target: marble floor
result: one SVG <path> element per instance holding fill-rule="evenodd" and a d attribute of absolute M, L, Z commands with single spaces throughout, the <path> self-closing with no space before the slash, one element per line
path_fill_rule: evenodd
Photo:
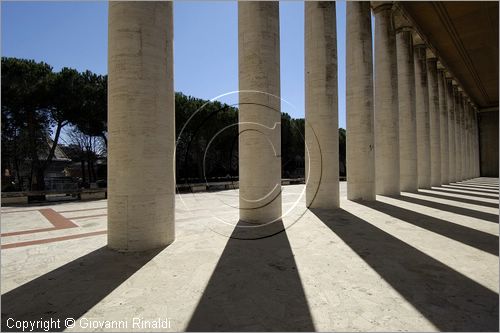
<path fill-rule="evenodd" d="M 341 209 L 331 211 L 307 210 L 304 205 L 304 185 L 283 186 L 283 221 L 260 228 L 238 224 L 237 190 L 177 195 L 176 204 L 176 242 L 165 248 L 137 254 L 117 253 L 106 248 L 106 200 L 53 203 L 43 206 L 1 207 L 1 306 L 3 331 L 35 330 L 40 331 L 49 326 L 51 331 L 342 331 L 498 331 L 499 294 L 498 219 L 499 187 L 497 178 L 478 178 L 395 197 L 378 196 L 376 202 L 354 202 L 346 200 L 346 183 L 341 182 Z"/>

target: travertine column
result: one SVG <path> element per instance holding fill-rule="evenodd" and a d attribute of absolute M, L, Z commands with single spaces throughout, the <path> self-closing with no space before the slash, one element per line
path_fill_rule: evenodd
<path fill-rule="evenodd" d="M 375 200 L 375 180 L 373 98 L 371 13 L 369 2 L 354 2 L 348 1 L 346 5 L 347 18 L 346 37 L 346 88 L 347 162 L 347 197 L 351 200 Z"/>
<path fill-rule="evenodd" d="M 477 116 L 475 108 L 473 104 L 472 111 L 472 125 L 473 155 L 473 178 L 478 177 L 478 167 L 477 160 L 478 162 L 477 143 Z"/>
<path fill-rule="evenodd" d="M 480 177 L 480 166 L 479 141 L 479 131 L 478 122 L 477 109 L 478 108 L 474 107 L 474 113 L 473 111 L 474 117 L 473 121 L 474 131 L 474 137 L 475 157 L 475 177 Z"/>
<path fill-rule="evenodd" d="M 174 159 L 175 143 L 175 126 L 173 68 L 173 31 L 172 2 L 109 2 L 108 37 L 108 110 L 108 131 L 109 135 L 108 156 L 108 246 L 114 249 L 124 251 L 140 251 L 167 245 L 174 241 L 175 167 Z"/>
<path fill-rule="evenodd" d="M 468 129 L 467 127 L 468 125 L 467 98 L 462 91 L 463 97 L 462 95 L 463 111 L 463 149 L 464 147 L 463 162 L 462 164 L 464 179 L 469 179 L 467 162 L 469 153 L 468 150 L 468 145 L 469 141 L 468 134 Z"/>
<path fill-rule="evenodd" d="M 459 87 L 460 98 L 461 126 L 462 149 L 461 160 L 462 180 L 464 180 L 468 179 L 466 165 L 467 151 L 466 147 L 467 147 L 466 127 L 466 123 L 465 100 L 465 96 L 461 88 Z"/>
<path fill-rule="evenodd" d="M 472 164 L 473 158 L 472 160 L 473 155 L 472 148 L 472 112 L 470 99 L 468 99 L 467 102 L 467 135 L 468 143 L 467 147 L 468 151 L 467 158 L 467 174 L 469 179 L 473 178 L 473 171 Z"/>
<path fill-rule="evenodd" d="M 339 161 L 337 87 L 337 75 L 336 18 L 335 1 L 321 2 L 305 2 L 305 120 L 305 137 L 307 149 L 306 155 L 306 206 L 312 208 L 339 208 Z"/>
<path fill-rule="evenodd" d="M 472 167 L 471 173 L 471 177 L 473 178 L 477 177 L 477 172 L 476 154 L 477 156 L 476 149 L 476 119 L 476 115 L 475 108 L 473 103 L 471 103 L 471 155 L 471 169 Z"/>
<path fill-rule="evenodd" d="M 471 178 L 475 178 L 475 139 L 474 118 L 474 108 L 472 103 L 471 101 L 470 110 L 470 124 L 471 150 L 471 157 L 470 161 L 471 173 L 470 171 Z"/>
<path fill-rule="evenodd" d="M 462 171 L 462 162 L 461 164 L 463 151 L 462 140 L 462 135 L 461 120 L 462 116 L 461 107 L 461 100 L 459 91 L 455 81 L 451 81 L 453 82 L 453 88 L 455 111 L 455 138 L 456 156 L 455 160 L 456 166 L 456 181 L 458 182 L 463 180 Z"/>
<path fill-rule="evenodd" d="M 374 38 L 375 46 L 375 54 L 374 58 L 375 64 L 375 80 L 374 85 L 375 107 L 375 151 L 376 193 L 384 195 L 399 195 L 400 191 L 399 125 L 398 98 L 397 63 L 394 25 L 392 19 L 392 2 L 372 2 L 375 19 L 375 34 Z"/>
<path fill-rule="evenodd" d="M 475 140 L 475 113 L 473 104 L 472 103 L 470 108 L 471 126 L 471 178 L 475 178 L 476 176 L 476 161 Z"/>
<path fill-rule="evenodd" d="M 471 153 L 470 149 L 471 145 L 470 128 L 470 117 L 469 100 L 467 96 L 465 99 L 464 107 L 465 115 L 465 133 L 466 143 L 465 148 L 466 152 L 465 157 L 465 174 L 467 179 L 471 179 L 470 168 L 470 161 Z"/>
<path fill-rule="evenodd" d="M 440 121 L 440 140 L 441 162 L 441 184 L 447 184 L 450 182 L 449 177 L 449 153 L 448 130 L 448 110 L 446 102 L 446 84 L 444 68 L 440 68 L 438 71 L 438 89 L 439 99 Z"/>
<path fill-rule="evenodd" d="M 281 161 L 280 97 L 279 2 L 238 2 L 239 90 L 239 193 L 240 219 L 245 222 L 262 224 L 280 220 L 282 212 L 281 191 Z"/>
<path fill-rule="evenodd" d="M 441 157 L 440 148 L 440 120 L 439 97 L 438 92 L 437 69 L 437 59 L 428 50 L 427 68 L 428 80 L 429 102 L 430 126 L 430 137 L 431 159 L 431 186 L 441 186 Z"/>
<path fill-rule="evenodd" d="M 456 156 L 455 133 L 455 108 L 453 94 L 453 89 L 451 77 L 450 78 L 446 77 L 446 97 L 448 112 L 448 133 L 449 155 L 449 182 L 456 182 Z"/>
<path fill-rule="evenodd" d="M 399 128 L 400 160 L 400 191 L 417 191 L 418 187 L 417 156 L 416 127 L 417 129 L 416 118 L 415 89 L 415 76 L 412 32 L 408 24 L 401 14 L 396 16 L 396 35 L 398 88 Z"/>
<path fill-rule="evenodd" d="M 431 188 L 431 183 L 430 172 L 431 168 L 430 151 L 430 131 L 429 108 L 429 103 L 427 79 L 426 50 L 425 46 L 415 33 L 413 38 L 416 42 L 414 49 L 415 86 L 416 113 L 417 125 L 417 152 L 418 174 L 418 188 Z"/>

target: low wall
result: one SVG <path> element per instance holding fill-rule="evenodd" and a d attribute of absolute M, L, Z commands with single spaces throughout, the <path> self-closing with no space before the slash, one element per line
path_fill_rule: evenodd
<path fill-rule="evenodd" d="M 107 198 L 107 188 L 97 188 L 95 189 L 87 189 L 60 191 L 34 191 L 12 192 L 2 192 L 1 201 L 2 206 L 5 205 L 22 205 L 35 202 L 43 202 L 46 200 L 46 196 L 55 195 L 64 195 L 73 197 L 83 201 L 88 200 L 99 200 Z M 195 183 L 196 184 L 178 184 L 176 187 L 176 193 L 190 193 L 210 191 L 218 191 L 235 189 L 239 189 L 239 183 L 236 181 L 229 181 L 227 182 Z M 297 179 L 282 179 L 282 185 L 303 184 L 305 179 L 299 178 Z"/>
<path fill-rule="evenodd" d="M 103 199 L 107 198 L 107 188 L 99 188 L 97 189 L 87 189 L 59 191 L 33 191 L 11 192 L 2 192 L 1 197 L 1 205 L 21 205 L 36 202 L 43 202 L 47 200 L 47 196 L 62 195 L 67 196 L 72 196 L 81 200 L 96 200 Z"/>

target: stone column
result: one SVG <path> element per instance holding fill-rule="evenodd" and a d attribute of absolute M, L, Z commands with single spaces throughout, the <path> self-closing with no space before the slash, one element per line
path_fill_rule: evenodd
<path fill-rule="evenodd" d="M 477 177 L 476 174 L 476 139 L 475 118 L 475 114 L 474 107 L 475 106 L 471 105 L 471 156 L 471 169 L 472 167 L 471 173 L 471 177 L 473 178 Z"/>
<path fill-rule="evenodd" d="M 427 61 L 428 87 L 429 95 L 430 132 L 431 165 L 431 186 L 441 186 L 441 174 L 440 129 L 440 116 L 437 73 L 437 60 L 434 55 L 428 50 Z"/>
<path fill-rule="evenodd" d="M 471 177 L 473 178 L 477 177 L 476 174 L 476 136 L 475 119 L 475 115 L 474 104 L 471 104 L 471 155 L 471 169 L 472 167 L 471 173 Z"/>
<path fill-rule="evenodd" d="M 431 188 L 431 183 L 430 172 L 431 168 L 430 151 L 430 130 L 429 107 L 428 85 L 427 76 L 426 53 L 426 48 L 422 41 L 418 38 L 418 35 L 414 34 L 415 44 L 414 51 L 415 85 L 416 115 L 417 125 L 417 147 L 418 179 L 418 188 Z"/>
<path fill-rule="evenodd" d="M 398 91 L 399 125 L 400 169 L 400 191 L 417 191 L 418 187 L 417 156 L 417 133 L 415 91 L 415 75 L 412 30 L 400 12 L 395 18 L 396 24 L 397 73 Z"/>
<path fill-rule="evenodd" d="M 448 112 L 448 132 L 449 154 L 449 182 L 456 182 L 456 156 L 455 133 L 455 108 L 453 94 L 453 90 L 452 81 L 451 77 L 446 77 L 446 97 Z"/>
<path fill-rule="evenodd" d="M 109 2 L 108 37 L 108 136 L 108 247 L 122 251 L 138 251 L 165 246 L 174 241 L 175 171 L 174 155 L 175 149 L 175 126 L 173 68 L 173 29 L 172 2 Z"/>
<path fill-rule="evenodd" d="M 471 154 L 470 149 L 471 145 L 470 130 L 470 116 L 469 101 L 467 96 L 465 99 L 464 105 L 465 117 L 465 133 L 466 143 L 465 148 L 466 152 L 465 157 L 465 174 L 467 179 L 471 179 L 470 168 L 470 158 Z"/>
<path fill-rule="evenodd" d="M 480 177 L 480 162 L 479 143 L 479 127 L 478 120 L 477 109 L 478 108 L 474 107 L 474 137 L 475 157 L 475 177 Z"/>
<path fill-rule="evenodd" d="M 441 162 L 441 184 L 447 184 L 450 182 L 449 177 L 449 153 L 448 130 L 448 108 L 446 102 L 446 84 L 444 68 L 440 65 L 437 76 L 438 80 L 438 87 L 440 119 L 440 140 Z"/>
<path fill-rule="evenodd" d="M 461 131 L 462 145 L 461 164 L 462 176 L 462 180 L 464 180 L 468 179 L 467 173 L 466 162 L 467 151 L 466 146 L 467 148 L 466 126 L 466 122 L 465 99 L 465 94 L 464 96 L 463 91 L 459 86 L 460 97 L 460 101 L 461 123 Z"/>
<path fill-rule="evenodd" d="M 397 66 L 396 47 L 394 25 L 392 18 L 392 2 L 372 2 L 375 19 L 375 27 L 374 46 L 375 54 L 374 58 L 375 64 L 375 82 L 374 86 L 375 106 L 375 153 L 376 193 L 384 195 L 399 195 L 400 189 L 399 124 Z"/>
<path fill-rule="evenodd" d="M 337 86 L 337 75 L 336 18 L 335 1 L 321 2 L 305 2 L 305 137 L 307 150 L 305 154 L 306 158 L 306 206 L 312 208 L 322 208 L 326 209 L 339 207 L 339 162 Z"/>
<path fill-rule="evenodd" d="M 473 178 L 477 177 L 476 172 L 476 135 L 475 116 L 475 112 L 473 103 L 472 102 L 470 107 L 471 127 L 471 178 Z"/>
<path fill-rule="evenodd" d="M 453 82 L 453 90 L 455 105 L 455 138 L 456 156 L 455 160 L 456 166 L 456 181 L 458 182 L 463 180 L 462 171 L 462 162 L 461 164 L 462 158 L 463 149 L 462 142 L 462 133 L 461 120 L 462 116 L 461 107 L 461 100 L 459 91 L 455 81 L 451 81 Z"/>
<path fill-rule="evenodd" d="M 473 156 L 472 133 L 472 112 L 471 103 L 470 99 L 468 99 L 467 104 L 467 133 L 468 143 L 467 147 L 468 151 L 467 158 L 467 165 L 468 173 L 467 171 L 468 177 L 469 179 L 473 178 L 473 168 L 472 164 L 473 160 Z"/>
<path fill-rule="evenodd" d="M 281 174 L 280 83 L 279 20 L 279 2 L 261 2 L 238 2 L 238 40 L 239 62 L 239 190 L 240 220 L 250 223 L 262 224 L 280 220 L 282 212 L 281 191 Z"/>
<path fill-rule="evenodd" d="M 346 5 L 347 16 L 346 39 L 346 89 L 347 161 L 347 196 L 349 200 L 375 200 L 375 173 L 373 96 L 371 12 L 369 2 L 354 2 L 348 1 Z"/>

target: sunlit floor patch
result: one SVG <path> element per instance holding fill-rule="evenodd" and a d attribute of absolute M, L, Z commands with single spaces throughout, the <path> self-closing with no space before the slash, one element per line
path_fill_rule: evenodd
<path fill-rule="evenodd" d="M 107 330 L 88 326 L 89 320 L 128 321 L 129 327 L 119 331 L 132 331 L 132 319 L 152 320 L 167 318 L 171 326 L 160 331 L 202 330 L 207 331 L 241 330 L 394 331 L 400 330 L 429 331 L 497 330 L 498 326 L 498 207 L 492 207 L 498 200 L 489 192 L 434 190 L 405 193 L 398 197 L 377 196 L 377 202 L 352 202 L 345 199 L 346 183 L 341 182 L 341 209 L 330 211 L 306 210 L 304 197 L 300 196 L 305 185 L 283 186 L 283 210 L 290 212 L 273 228 L 286 229 L 275 236 L 253 240 L 237 240 L 243 225 L 238 223 L 237 190 L 209 193 L 184 194 L 177 196 L 176 241 L 164 249 L 137 254 L 122 254 L 106 249 L 106 201 L 70 203 L 49 206 L 2 208 L 2 232 L 18 232 L 2 238 L 2 315 L 2 325 L 9 316 L 25 320 L 44 318 L 64 319 L 70 317 L 76 319 L 75 331 Z M 40 213 L 40 209 L 50 209 L 65 222 L 53 224 Z M 498 179 L 480 178 L 475 182 L 496 190 Z M 232 222 L 220 228 L 213 228 L 218 218 Z M 32 229 L 55 229 L 23 233 Z"/>

